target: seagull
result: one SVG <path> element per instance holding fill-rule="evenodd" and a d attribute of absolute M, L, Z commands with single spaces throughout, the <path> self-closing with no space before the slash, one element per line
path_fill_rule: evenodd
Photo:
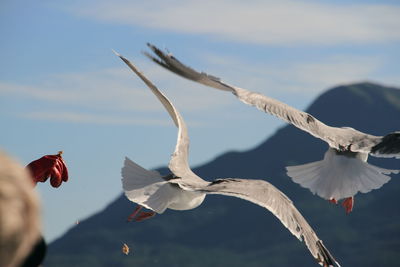
<path fill-rule="evenodd" d="M 143 53 L 157 64 L 180 76 L 204 85 L 233 93 L 239 100 L 260 110 L 273 115 L 328 143 L 329 147 L 324 156 L 323 160 L 301 165 L 286 167 L 287 175 L 295 182 L 308 189 L 315 194 L 336 204 L 339 199 L 344 199 L 343 204 L 347 214 L 352 211 L 354 203 L 354 195 L 358 192 L 366 193 L 374 189 L 378 189 L 390 180 L 389 174 L 398 174 L 399 170 L 384 169 L 367 163 L 368 155 L 379 157 L 393 157 L 400 158 L 400 131 L 393 132 L 383 136 L 376 136 L 364 133 L 349 127 L 332 127 L 325 124 L 308 113 L 296 109 L 284 103 L 264 95 L 231 85 L 214 76 L 203 72 L 199 72 L 183 64 L 170 53 L 165 53 L 152 44 L 147 44 L 155 55 L 145 52 Z"/>
<path fill-rule="evenodd" d="M 201 204 L 207 194 L 216 194 L 237 197 L 251 202 L 265 208 L 275 215 L 288 230 L 301 241 L 304 241 L 310 252 L 321 266 L 340 266 L 317 236 L 312 228 L 286 195 L 269 183 L 263 180 L 252 180 L 233 178 L 217 179 L 211 182 L 205 181 L 194 173 L 189 166 L 188 160 L 189 140 L 186 124 L 178 111 L 166 96 L 127 59 L 115 52 L 142 80 L 162 103 L 178 129 L 177 143 L 168 166 L 171 174 L 162 177 L 158 172 L 146 170 L 126 157 L 121 173 L 123 189 L 128 199 L 157 213 L 163 213 L 167 208 L 177 210 L 187 210 L 195 208 Z"/>

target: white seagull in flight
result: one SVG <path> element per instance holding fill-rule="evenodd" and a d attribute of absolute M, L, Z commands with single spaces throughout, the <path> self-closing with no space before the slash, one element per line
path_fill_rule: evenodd
<path fill-rule="evenodd" d="M 127 59 L 115 52 L 144 82 L 158 98 L 170 115 L 178 129 L 177 143 L 168 166 L 172 174 L 162 177 L 158 172 L 146 170 L 126 157 L 122 171 L 122 183 L 125 194 L 128 199 L 157 213 L 163 213 L 167 208 L 177 210 L 187 210 L 195 208 L 201 204 L 207 194 L 217 194 L 237 197 L 247 200 L 267 209 L 275 215 L 288 230 L 300 240 L 304 241 L 313 257 L 323 266 L 340 266 L 326 248 L 302 215 L 295 207 L 290 199 L 279 190 L 269 183 L 263 180 L 252 180 L 233 178 L 217 179 L 212 182 L 205 181 L 194 173 L 189 167 L 188 160 L 189 139 L 185 122 L 178 111 L 164 94 L 131 63 Z"/>
<path fill-rule="evenodd" d="M 400 131 L 390 133 L 385 136 L 373 136 L 348 127 L 330 127 L 309 114 L 296 109 L 284 103 L 261 94 L 253 92 L 225 83 L 221 79 L 203 72 L 199 72 L 183 64 L 170 53 L 166 54 L 155 46 L 147 44 L 156 56 L 146 53 L 144 54 L 159 65 L 180 76 L 213 88 L 231 92 L 241 101 L 273 115 L 328 143 L 329 147 L 323 160 L 301 165 L 286 167 L 288 176 L 295 182 L 306 188 L 310 189 L 312 193 L 337 204 L 337 200 L 344 199 L 343 205 L 348 213 L 352 210 L 354 203 L 354 195 L 358 192 L 366 193 L 379 188 L 390 180 L 389 173 L 399 173 L 399 170 L 392 170 L 376 167 L 366 162 L 369 154 L 378 157 L 393 157 L 400 158 Z"/>

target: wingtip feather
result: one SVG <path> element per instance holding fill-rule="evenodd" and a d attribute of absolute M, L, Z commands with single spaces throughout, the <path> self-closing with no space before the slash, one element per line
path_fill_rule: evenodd
<path fill-rule="evenodd" d="M 339 263 L 336 260 L 330 253 L 327 249 L 323 244 L 321 240 L 318 240 L 317 243 L 316 243 L 319 250 L 319 254 L 317 259 L 322 266 L 327 267 L 341 267 Z M 321 256 L 322 258 L 319 257 Z"/>
<path fill-rule="evenodd" d="M 117 56 L 121 58 L 122 56 L 117 52 L 113 49 L 111 49 L 113 53 Z"/>

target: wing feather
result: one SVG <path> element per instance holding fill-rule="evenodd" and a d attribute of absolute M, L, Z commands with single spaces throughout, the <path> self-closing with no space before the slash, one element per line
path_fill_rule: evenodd
<path fill-rule="evenodd" d="M 249 105 L 254 106 L 260 110 L 275 116 L 326 142 L 333 148 L 341 150 L 349 148 L 354 152 L 360 152 L 369 153 L 372 149 L 373 156 L 400 157 L 400 133 L 396 132 L 386 137 L 388 138 L 366 134 L 351 128 L 342 128 L 332 127 L 325 124 L 306 112 L 301 111 L 282 102 L 264 95 L 231 85 L 212 75 L 203 72 L 199 72 L 183 64 L 171 54 L 166 54 L 162 51 L 153 45 L 147 44 L 158 58 L 146 53 L 144 54 L 156 63 L 170 71 L 180 76 L 207 86 L 226 91 L 230 91 L 241 101 Z"/>
<path fill-rule="evenodd" d="M 288 230 L 301 241 L 303 240 L 312 255 L 321 265 L 328 266 L 340 266 L 337 262 L 331 255 L 327 249 L 322 245 L 322 241 L 320 240 L 306 220 L 296 208 L 291 200 L 283 193 L 271 184 L 263 180 L 252 180 L 244 179 L 229 178 L 225 179 L 218 179 L 208 185 L 201 190 L 202 191 L 208 194 L 217 194 L 237 197 L 254 203 L 268 210 L 277 217 Z"/>
<path fill-rule="evenodd" d="M 305 242 L 312 255 L 316 258 L 321 265 L 328 266 L 339 266 L 308 224 L 301 214 L 294 206 L 292 202 L 280 191 L 266 181 L 258 180 L 228 179 L 220 179 L 210 183 L 206 182 L 192 172 L 187 161 L 188 155 L 189 140 L 186 126 L 180 114 L 167 97 L 163 95 L 153 83 L 148 79 L 127 59 L 116 53 L 145 83 L 152 91 L 162 103 L 172 118 L 179 129 L 177 144 L 169 165 L 170 170 L 177 176 L 183 178 L 178 183 L 181 187 L 183 182 L 187 190 L 195 191 L 199 191 L 210 194 L 219 194 L 238 197 L 249 201 L 259 205 L 271 211 L 289 230 L 294 235 L 300 240 L 304 239 Z"/>
<path fill-rule="evenodd" d="M 284 103 L 261 94 L 243 89 L 224 82 L 221 79 L 203 72 L 199 72 L 190 67 L 186 66 L 173 56 L 165 53 L 153 45 L 147 44 L 160 59 L 156 58 L 148 53 L 144 54 L 156 63 L 174 73 L 187 79 L 218 89 L 231 92 L 237 96 L 244 103 L 254 106 L 263 111 L 269 113 L 278 117 L 289 123 L 293 124 L 297 127 L 308 132 L 317 137 L 323 139 L 328 131 L 332 128 L 326 125 L 307 113 L 296 109 Z"/>
<path fill-rule="evenodd" d="M 187 128 L 185 123 L 182 117 L 179 112 L 168 98 L 133 64 L 127 59 L 121 55 L 114 51 L 117 56 L 120 57 L 123 62 L 127 64 L 130 69 L 139 76 L 139 77 L 151 90 L 157 98 L 158 98 L 165 108 L 178 128 L 178 134 L 176 146 L 174 152 L 171 157 L 168 168 L 177 176 L 180 177 L 184 177 L 192 180 L 192 182 L 196 181 L 197 183 L 204 184 L 204 180 L 195 175 L 190 168 L 188 161 L 189 145 L 189 138 Z"/>

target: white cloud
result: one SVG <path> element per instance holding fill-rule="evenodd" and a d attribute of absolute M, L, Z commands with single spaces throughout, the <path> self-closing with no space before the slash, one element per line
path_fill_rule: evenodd
<path fill-rule="evenodd" d="M 375 73 L 380 67 L 382 63 L 380 59 L 366 56 L 361 57 L 357 56 L 345 57 L 339 57 L 334 57 L 328 58 L 323 62 L 312 62 L 299 64 L 292 67 L 291 71 L 293 76 L 293 80 L 300 84 L 312 86 L 309 90 L 315 90 L 315 88 L 320 88 L 319 90 L 325 89 L 329 87 L 341 84 L 347 84 L 362 81 L 369 80 L 375 77 Z"/>
<path fill-rule="evenodd" d="M 31 104 L 24 117 L 32 119 L 65 121 L 78 123 L 164 125 L 171 123 L 158 115 L 166 116 L 164 108 L 138 77 L 127 68 L 123 67 L 115 69 L 107 69 L 94 72 L 53 75 L 36 84 L 26 85 L 11 83 L 0 82 L 0 95 L 11 96 L 13 100 L 28 99 Z M 216 76 L 220 76 L 223 80 L 234 85 L 262 93 L 290 103 L 295 95 L 310 99 L 324 90 L 336 85 L 362 81 L 379 79 L 379 70 L 384 61 L 378 57 L 362 56 L 331 56 L 312 61 L 282 62 L 247 62 L 242 59 L 211 54 L 199 55 L 207 68 L 203 69 L 191 64 L 189 59 L 180 59 L 183 63 L 201 71 L 205 71 Z M 198 117 L 186 116 L 191 120 L 210 118 L 222 110 L 229 109 L 236 116 L 242 116 L 235 113 L 236 99 L 232 95 L 220 91 L 207 88 L 181 78 L 148 61 L 139 61 L 138 65 L 149 78 L 166 94 L 182 113 L 191 112 L 183 116 L 197 114 Z M 41 107 L 41 103 L 48 103 L 60 105 L 59 109 L 47 112 L 49 108 L 45 106 Z M 190 121 L 194 125 L 202 123 Z"/>
<path fill-rule="evenodd" d="M 120 124 L 165 125 L 171 121 L 165 123 L 158 115 L 166 115 L 164 108 L 143 82 L 128 68 L 123 67 L 116 69 L 108 69 L 84 73 L 66 73 L 49 76 L 34 84 L 22 84 L 0 81 L 0 96 L 5 96 L 15 103 L 23 101 L 26 114 L 18 116 L 32 119 L 52 120 L 82 123 L 113 124 Z M 138 64 L 146 75 L 160 88 L 181 112 L 211 112 L 216 109 L 222 108 L 230 102 L 234 102 L 233 98 L 213 98 L 220 92 L 195 89 L 200 86 L 175 76 L 150 62 Z M 151 112 L 152 115 L 142 119 L 131 119 L 126 116 L 143 116 L 143 112 Z M 59 106 L 56 110 L 48 112 L 49 106 Z M 109 114 L 124 114 L 124 117 Z M 190 122 L 194 125 L 199 125 L 202 123 Z"/>
<path fill-rule="evenodd" d="M 133 86 L 128 84 L 129 78 L 123 79 L 123 72 L 122 68 L 117 70 L 104 70 L 96 72 L 86 73 L 71 73 L 48 76 L 43 80 L 35 84 L 24 85 L 12 83 L 0 82 L 0 94 L 4 94 L 13 95 L 19 98 L 27 98 L 38 101 L 50 102 L 56 104 L 64 104 L 81 107 L 96 108 L 107 110 L 150 110 L 154 107 L 146 104 L 151 96 L 145 90 L 137 89 Z"/>
<path fill-rule="evenodd" d="M 247 43 L 272 44 L 283 44 L 287 45 L 298 44 L 332 44 L 400 41 L 400 5 L 370 4 L 345 4 L 323 3 L 316 1 L 298 1 L 290 0 L 274 1 L 270 0 L 238 1 L 226 0 L 182 1 L 178 0 L 170 1 L 157 0 L 153 1 L 89 1 L 78 1 L 75 5 L 65 6 L 64 8 L 77 15 L 101 21 L 192 34 L 206 34 L 218 38 Z"/>
<path fill-rule="evenodd" d="M 384 62 L 381 58 L 370 56 L 353 56 L 343 55 L 329 56 L 312 61 L 312 60 L 292 62 L 273 62 L 269 63 L 261 62 L 247 62 L 242 59 L 230 58 L 214 55 L 207 55 L 202 57 L 214 68 L 207 70 L 201 70 L 216 76 L 218 76 L 226 82 L 230 83 L 236 86 L 243 87 L 249 90 L 260 92 L 272 96 L 295 93 L 301 93 L 313 97 L 323 91 L 336 85 L 353 83 L 368 80 L 379 80 L 385 82 L 385 77 L 380 77 L 377 73 Z M 182 58 L 182 63 L 186 63 Z"/>
<path fill-rule="evenodd" d="M 110 69 L 87 73 L 72 73 L 53 75 L 36 84 L 25 85 L 7 82 L 0 82 L 0 95 L 12 95 L 18 98 L 26 98 L 48 102 L 65 104 L 75 106 L 105 110 L 111 110 L 156 111 L 163 110 L 162 106 L 144 84 L 132 71 L 127 68 L 121 68 L 117 69 Z M 194 84 L 173 76 L 164 70 L 154 64 L 148 62 L 140 65 L 144 65 L 145 69 L 144 73 L 169 97 L 175 102 L 180 102 L 180 107 L 184 110 L 192 111 L 197 110 L 204 110 L 217 107 L 225 102 L 213 100 L 210 94 L 206 94 L 201 90 L 193 89 L 189 88 L 197 86 Z M 190 95 L 186 93 L 190 90 Z"/>
<path fill-rule="evenodd" d="M 17 115 L 20 117 L 37 120 L 55 121 L 60 122 L 60 121 L 65 122 L 90 124 L 115 125 L 165 125 L 170 126 L 172 122 L 167 120 L 146 118 L 138 119 L 140 118 L 129 118 L 118 116 L 97 115 L 93 114 L 89 114 L 74 112 L 61 112 L 51 110 L 53 111 L 42 111 L 25 113 Z"/>

